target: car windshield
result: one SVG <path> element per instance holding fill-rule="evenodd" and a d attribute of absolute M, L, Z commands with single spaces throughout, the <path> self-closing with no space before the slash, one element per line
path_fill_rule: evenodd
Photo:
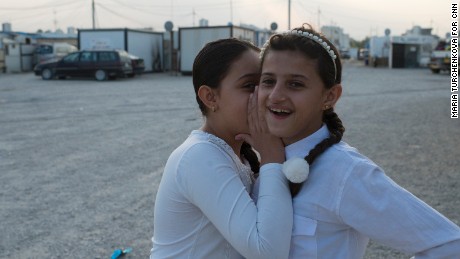
<path fill-rule="evenodd" d="M 42 45 L 38 46 L 35 50 L 35 53 L 38 54 L 51 54 L 53 51 L 53 47 L 49 45 Z"/>
<path fill-rule="evenodd" d="M 68 55 L 63 58 L 63 61 L 66 62 L 74 62 L 78 61 L 78 58 L 80 53 L 78 52 L 74 53 Z"/>

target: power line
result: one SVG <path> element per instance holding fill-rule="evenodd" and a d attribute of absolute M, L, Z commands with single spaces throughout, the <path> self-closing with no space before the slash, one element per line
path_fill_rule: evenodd
<path fill-rule="evenodd" d="M 99 8 L 100 7 L 105 10 L 117 16 L 133 22 L 137 23 L 142 26 L 146 26 L 146 24 L 138 21 L 129 17 L 125 16 L 114 11 L 106 7 L 105 6 L 98 3 L 96 4 Z"/>
<path fill-rule="evenodd" d="M 58 26 L 54 22 L 54 20 L 59 21 L 62 25 L 62 21 L 66 19 L 72 18 L 72 16 L 66 15 L 64 14 L 70 11 L 75 15 L 75 10 L 78 10 L 82 8 L 84 4 L 83 2 L 73 2 L 64 6 L 57 8 L 49 8 L 45 9 L 41 8 L 32 12 L 32 10 L 26 10 L 14 15 L 14 18 L 10 18 L 11 15 L 2 14 L 6 21 L 11 22 L 20 27 L 34 27 L 37 23 L 37 21 L 45 22 L 47 23 L 46 27 L 51 28 Z"/>
<path fill-rule="evenodd" d="M 53 1 L 47 4 L 29 7 L 0 7 L 0 10 L 22 11 L 27 10 L 33 10 L 42 9 L 55 8 L 61 6 L 63 6 L 73 4 L 76 2 L 72 0 L 65 2 L 64 2 L 56 0 Z"/>
<path fill-rule="evenodd" d="M 153 11 L 145 8 L 140 8 L 139 5 L 133 6 L 128 5 L 120 1 L 114 0 L 110 0 L 114 3 L 119 6 L 121 6 L 126 10 L 130 9 L 131 10 L 143 13 L 150 15 L 160 16 L 164 17 L 168 17 L 172 15 L 170 14 L 168 14 L 166 8 L 171 9 L 171 6 L 161 6 L 166 9 L 162 12 L 158 12 L 158 10 L 154 9 L 156 12 Z M 177 15 L 183 16 L 189 14 L 189 12 L 185 13 L 181 13 Z M 105 7 L 108 8 L 108 6 L 114 6 L 109 4 L 104 4 Z"/>

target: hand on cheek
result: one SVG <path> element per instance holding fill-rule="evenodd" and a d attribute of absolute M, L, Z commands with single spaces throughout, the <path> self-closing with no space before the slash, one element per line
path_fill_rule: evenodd
<path fill-rule="evenodd" d="M 285 160 L 284 149 L 284 145 L 281 138 L 274 136 L 269 132 L 265 116 L 265 110 L 264 106 L 258 103 L 258 85 L 252 95 L 251 93 L 248 103 L 248 122 L 250 134 L 239 134 L 234 138 L 237 140 L 242 140 L 248 143 L 260 154 L 261 160 L 261 165 L 268 163 L 283 163 Z"/>

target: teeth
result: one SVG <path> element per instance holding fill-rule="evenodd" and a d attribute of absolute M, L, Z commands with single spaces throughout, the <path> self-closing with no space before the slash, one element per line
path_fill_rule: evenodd
<path fill-rule="evenodd" d="M 279 113 L 289 113 L 289 111 L 287 110 L 280 109 L 270 108 L 271 111 Z"/>

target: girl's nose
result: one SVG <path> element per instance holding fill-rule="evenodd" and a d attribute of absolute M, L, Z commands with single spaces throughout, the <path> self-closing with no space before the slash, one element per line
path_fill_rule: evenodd
<path fill-rule="evenodd" d="M 271 89 L 271 91 L 269 95 L 269 98 L 271 102 L 276 103 L 286 100 L 286 96 L 283 88 L 284 88 L 282 84 L 279 82 L 277 82 L 275 86 Z"/>

